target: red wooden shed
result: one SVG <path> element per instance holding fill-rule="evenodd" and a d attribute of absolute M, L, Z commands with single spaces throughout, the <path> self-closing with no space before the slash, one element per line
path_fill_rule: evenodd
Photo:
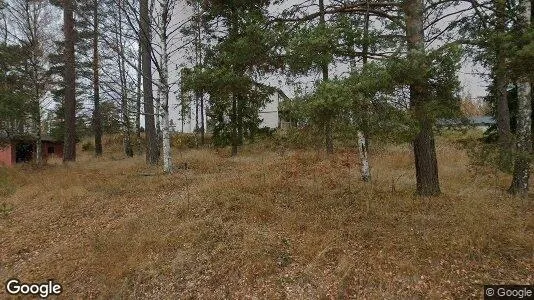
<path fill-rule="evenodd" d="M 16 163 L 32 161 L 35 158 L 36 138 L 22 137 L 20 138 L 13 138 L 3 145 L 0 145 L 0 165 L 11 166 L 15 165 Z M 41 138 L 42 146 L 42 156 L 44 161 L 53 156 L 61 158 L 63 157 L 63 142 L 48 136 L 44 136 Z"/>

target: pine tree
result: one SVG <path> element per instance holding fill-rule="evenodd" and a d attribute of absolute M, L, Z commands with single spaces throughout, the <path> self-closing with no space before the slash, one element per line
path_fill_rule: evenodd
<path fill-rule="evenodd" d="M 202 69 L 195 69 L 188 78 L 182 80 L 186 89 L 193 92 L 204 91 L 209 94 L 210 108 L 207 114 L 210 118 L 209 125 L 213 127 L 214 140 L 216 145 L 223 145 L 230 144 L 232 148 L 232 155 L 237 155 L 238 147 L 243 144 L 245 139 L 253 136 L 259 125 L 258 110 L 267 101 L 272 89 L 255 81 L 255 75 L 260 75 L 272 68 L 271 63 L 274 40 L 267 29 L 266 8 L 270 1 L 245 2 L 236 0 L 223 2 L 211 1 L 203 2 L 203 11 L 205 12 L 206 24 L 213 24 L 212 20 L 220 20 L 226 29 L 223 35 L 211 28 L 205 28 L 205 34 L 218 42 L 210 46 L 205 56 Z"/>
<path fill-rule="evenodd" d="M 64 75 L 65 89 L 64 97 L 65 115 L 65 136 L 63 160 L 66 161 L 76 161 L 76 96 L 75 47 L 75 43 L 76 33 L 74 27 L 74 9 L 73 0 L 65 0 L 63 5 L 64 23 L 65 49 L 64 53 L 65 65 Z"/>
<path fill-rule="evenodd" d="M 157 137 L 155 125 L 155 118 L 153 92 L 152 67 L 151 21 L 151 16 L 149 12 L 148 0 L 140 0 L 139 29 L 139 35 L 141 47 L 142 66 L 143 88 L 143 97 L 145 117 L 146 148 L 146 159 L 148 164 L 152 165 L 156 165 L 159 159 L 159 154 Z"/>

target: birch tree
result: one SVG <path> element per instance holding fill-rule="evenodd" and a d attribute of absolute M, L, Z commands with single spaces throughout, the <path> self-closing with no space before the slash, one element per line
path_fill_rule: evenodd
<path fill-rule="evenodd" d="M 516 151 L 515 155 L 513 177 L 511 185 L 508 191 L 512 194 L 527 197 L 529 188 L 530 168 L 530 156 L 532 149 L 531 128 L 532 102 L 531 83 L 528 73 L 520 73 L 517 80 L 518 98 L 516 145 Z M 520 0 L 520 10 L 521 14 L 519 23 L 521 27 L 522 31 L 528 32 L 531 28 L 531 0 Z"/>
<path fill-rule="evenodd" d="M 172 173 L 172 163 L 170 137 L 169 108 L 169 95 L 170 91 L 169 82 L 169 33 L 168 31 L 169 25 L 172 19 L 172 13 L 174 6 L 174 1 L 170 0 L 160 0 L 159 17 L 159 38 L 161 45 L 160 63 L 161 61 L 159 77 L 160 83 L 158 90 L 161 98 L 162 140 L 163 168 L 165 173 Z"/>
<path fill-rule="evenodd" d="M 371 176 L 368 147 L 369 143 L 368 138 L 368 131 L 359 130 L 357 131 L 358 145 L 358 151 L 360 159 L 360 163 L 361 177 L 364 182 L 368 182 L 371 181 Z M 363 67 L 368 63 L 369 53 L 369 28 L 370 24 L 369 1 L 367 0 L 365 5 L 364 24 L 363 44 L 362 51 Z M 364 113 L 364 120 L 367 120 L 368 109 L 364 109 L 363 115 Z M 370 105 L 366 105 L 367 108 Z"/>

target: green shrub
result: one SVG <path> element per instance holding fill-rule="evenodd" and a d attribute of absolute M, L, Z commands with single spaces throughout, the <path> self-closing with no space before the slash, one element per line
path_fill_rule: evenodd
<path fill-rule="evenodd" d="M 0 198 L 6 197 L 14 193 L 15 192 L 15 188 L 10 182 L 10 177 L 8 173 L 6 168 L 2 167 L 0 167 Z"/>
<path fill-rule="evenodd" d="M 92 142 L 88 141 L 87 141 L 83 143 L 81 147 L 82 151 L 93 151 L 95 148 Z"/>
<path fill-rule="evenodd" d="M 490 166 L 503 172 L 511 174 L 513 171 L 514 154 L 510 151 L 503 151 L 499 145 L 495 143 L 486 143 L 480 140 L 467 140 L 467 139 L 460 142 L 466 150 L 471 164 L 482 166 Z"/>
<path fill-rule="evenodd" d="M 4 202 L 1 204 L 0 205 L 0 216 L 1 218 L 5 218 L 9 216 L 12 212 L 14 210 L 13 205 L 8 204 Z"/>
<path fill-rule="evenodd" d="M 200 144 L 200 134 L 194 135 L 196 134 L 188 133 L 178 133 L 180 134 L 175 134 L 171 135 L 171 147 L 179 149 L 183 149 L 194 148 L 198 147 Z"/>

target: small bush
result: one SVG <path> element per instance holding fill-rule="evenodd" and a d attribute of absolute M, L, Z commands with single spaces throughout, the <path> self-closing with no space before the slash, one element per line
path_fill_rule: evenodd
<path fill-rule="evenodd" d="M 4 202 L 1 204 L 0 205 L 0 216 L 1 218 L 5 218 L 9 216 L 12 212 L 14 210 L 13 205 L 8 204 Z"/>
<path fill-rule="evenodd" d="M 10 182 L 10 177 L 6 169 L 2 167 L 0 167 L 0 198 L 9 196 L 15 192 L 15 188 Z"/>
<path fill-rule="evenodd" d="M 514 157 L 512 151 L 502 151 L 498 144 L 494 143 L 488 143 L 478 140 L 464 140 L 460 142 L 466 150 L 471 164 L 481 166 L 489 166 L 498 169 L 503 172 L 510 174 L 513 172 L 513 165 Z"/>
<path fill-rule="evenodd" d="M 313 127 L 309 126 L 310 127 L 298 128 L 289 128 L 285 135 L 277 135 L 280 140 L 280 144 L 288 148 L 297 149 L 315 148 L 323 145 L 323 135 L 320 131 Z"/>
<path fill-rule="evenodd" d="M 199 146 L 200 144 L 200 136 L 199 134 L 197 135 L 189 133 L 178 133 L 180 134 L 175 134 L 171 136 L 171 147 L 181 149 L 195 148 Z"/>
<path fill-rule="evenodd" d="M 95 148 L 92 142 L 88 141 L 87 141 L 82 144 L 82 151 L 93 151 Z"/>

